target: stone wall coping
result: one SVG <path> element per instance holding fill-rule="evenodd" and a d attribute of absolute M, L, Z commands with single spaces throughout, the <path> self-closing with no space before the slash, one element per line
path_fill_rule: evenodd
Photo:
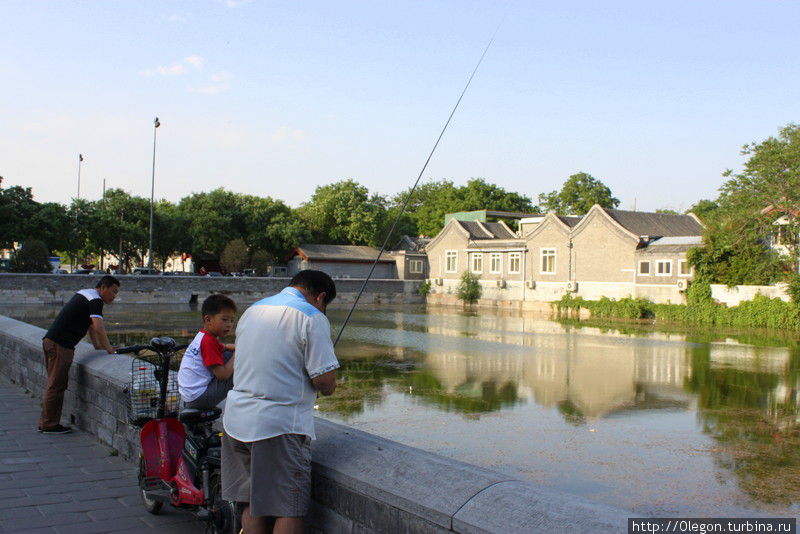
<path fill-rule="evenodd" d="M 317 439 L 312 446 L 314 475 L 328 479 L 343 489 L 378 503 L 378 508 L 398 511 L 415 524 L 429 524 L 425 531 L 441 530 L 468 533 L 554 531 L 614 531 L 624 527 L 629 512 L 545 488 L 504 474 L 408 446 L 321 418 L 315 418 Z M 129 380 L 131 363 L 128 357 L 114 356 L 93 348 L 89 343 L 81 342 L 76 347 L 74 363 L 81 367 L 79 372 L 98 375 L 122 388 Z M 24 344 L 39 347 L 46 330 L 0 315 L 0 335 L 11 337 Z M 357 523 L 380 523 L 383 516 L 378 510 L 335 510 Z M 378 514 L 367 521 L 358 514 Z"/>

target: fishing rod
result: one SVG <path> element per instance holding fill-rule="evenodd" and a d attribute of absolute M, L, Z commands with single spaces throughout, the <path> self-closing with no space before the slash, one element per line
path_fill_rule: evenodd
<path fill-rule="evenodd" d="M 430 152 L 414 184 L 407 195 L 400 211 L 394 220 L 385 238 L 377 256 L 371 265 L 370 269 L 339 331 L 333 344 L 335 346 L 339 341 L 355 309 L 364 290 L 384 252 L 391 237 L 400 219 L 404 213 L 423 175 L 448 127 L 472 81 L 487 53 L 493 43 L 503 21 L 501 20 L 491 38 L 486 46 L 447 119 Z"/>

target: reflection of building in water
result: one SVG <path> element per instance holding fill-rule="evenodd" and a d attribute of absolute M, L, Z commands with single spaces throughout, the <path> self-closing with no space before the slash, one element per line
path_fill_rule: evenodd
<path fill-rule="evenodd" d="M 534 349 L 524 353 L 506 350 L 499 346 L 498 351 L 485 353 L 437 351 L 432 346 L 425 362 L 447 392 L 455 392 L 472 383 L 515 384 L 519 393 L 543 406 L 552 407 L 568 401 L 585 416 L 600 417 L 610 412 L 626 408 L 634 408 L 644 400 L 643 395 L 653 394 L 650 385 L 667 386 L 673 389 L 671 396 L 685 397 L 681 390 L 683 378 L 688 374 L 688 360 L 685 346 L 667 343 L 626 343 L 562 331 L 559 335 L 528 335 L 523 345 Z M 482 333 L 476 336 L 484 339 L 486 334 Z"/>
<path fill-rule="evenodd" d="M 430 314 L 427 319 L 427 333 L 433 334 L 426 362 L 447 391 L 453 392 L 470 382 L 516 383 L 518 393 L 543 406 L 554 407 L 568 401 L 585 416 L 600 417 L 610 412 L 628 408 L 634 409 L 654 395 L 665 393 L 673 399 L 677 397 L 688 403 L 687 395 L 682 391 L 683 379 L 689 374 L 689 359 L 684 337 L 672 334 L 654 334 L 642 339 L 635 339 L 615 331 L 605 331 L 595 328 L 574 328 L 533 316 L 493 314 L 468 316 L 449 314 Z M 448 339 L 459 338 L 465 339 L 454 353 L 452 343 L 442 339 L 440 348 L 435 342 L 437 335 Z M 520 351 L 520 346 L 530 350 Z"/>

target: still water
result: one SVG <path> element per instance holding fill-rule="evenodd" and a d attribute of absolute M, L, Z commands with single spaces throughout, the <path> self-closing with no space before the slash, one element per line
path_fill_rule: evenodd
<path fill-rule="evenodd" d="M 357 311 L 337 350 L 344 380 L 333 397 L 320 399 L 317 414 L 393 440 L 514 475 L 567 494 L 575 494 L 639 513 L 660 516 L 799 516 L 800 510 L 800 345 L 796 337 L 766 332 L 666 330 L 644 325 L 612 326 L 554 321 L 538 316 L 487 310 L 475 312 L 421 307 L 375 308 Z M 180 339 L 191 339 L 199 325 L 199 311 L 188 306 L 114 306 L 107 307 L 106 318 L 113 344 L 135 344 L 155 335 L 170 335 Z M 40 307 L 0 308 L 0 313 L 46 327 L 59 310 Z M 334 333 L 345 316 L 344 311 L 330 312 Z"/>

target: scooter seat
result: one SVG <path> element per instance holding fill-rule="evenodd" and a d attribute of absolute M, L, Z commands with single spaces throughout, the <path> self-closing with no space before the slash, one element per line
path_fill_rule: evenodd
<path fill-rule="evenodd" d="M 204 410 L 186 408 L 181 411 L 179 415 L 179 421 L 185 424 L 194 424 L 207 422 L 217 420 L 223 411 L 218 407 L 213 407 L 215 408 Z"/>

